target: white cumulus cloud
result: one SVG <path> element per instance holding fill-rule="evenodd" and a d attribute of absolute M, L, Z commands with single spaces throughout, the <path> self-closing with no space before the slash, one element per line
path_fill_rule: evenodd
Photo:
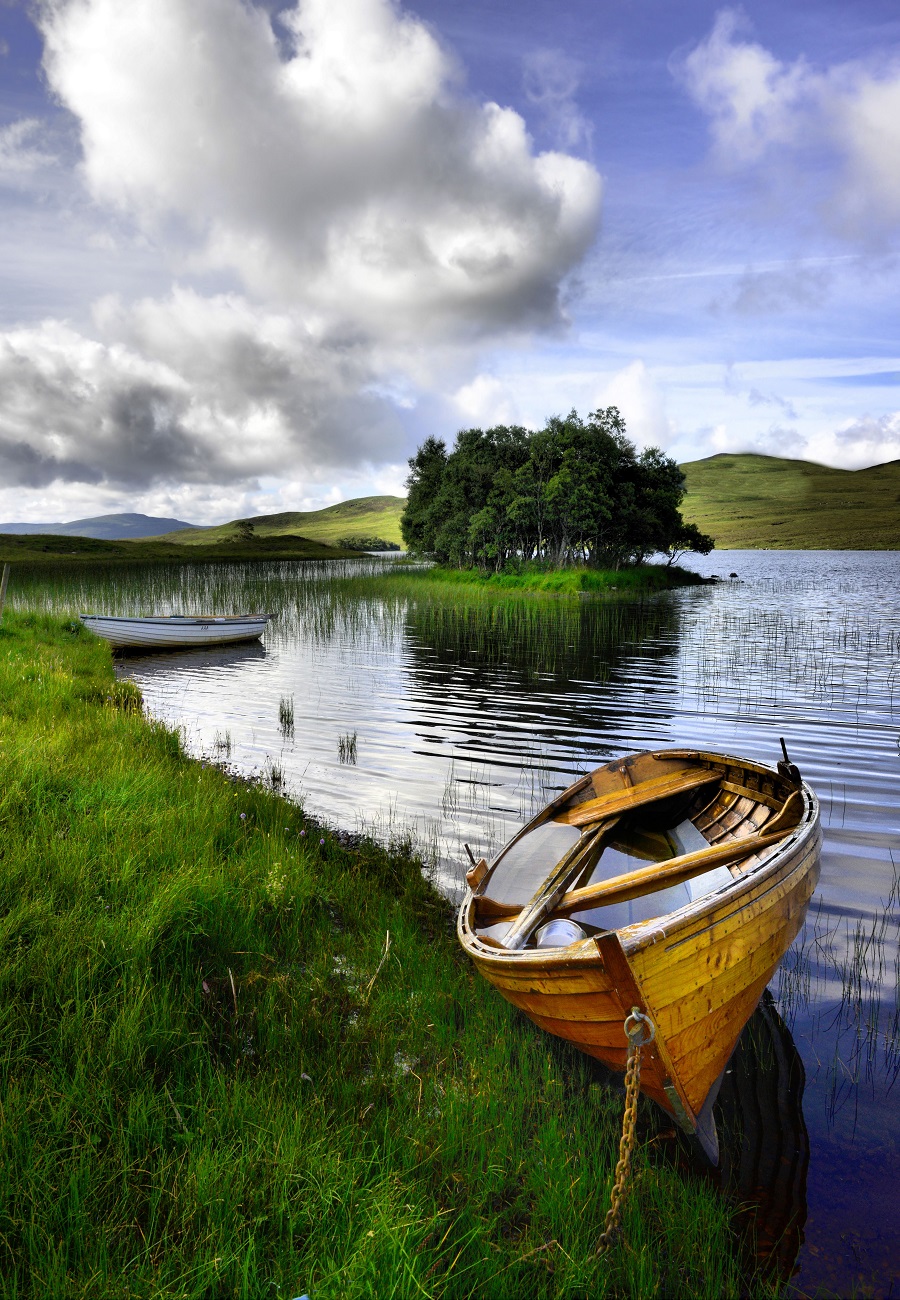
<path fill-rule="evenodd" d="M 543 48 L 531 52 L 524 60 L 524 89 L 529 102 L 541 110 L 548 127 L 562 148 L 571 148 L 591 144 L 592 126 L 578 108 L 575 97 L 580 85 L 581 67 L 576 61 L 557 50 Z"/>
<path fill-rule="evenodd" d="M 42 139 L 43 132 L 41 122 L 35 118 L 20 118 L 0 129 L 0 183 L 17 186 L 29 181 L 34 174 L 52 165 L 56 160 L 55 154 L 44 146 Z"/>
<path fill-rule="evenodd" d="M 83 484 L 86 495 L 109 508 L 110 492 L 183 503 L 185 484 L 208 515 L 217 485 L 223 502 L 251 496 L 282 501 L 282 487 L 351 482 L 364 469 L 393 483 L 409 449 L 409 423 L 416 408 L 454 410 L 435 395 L 437 375 L 452 392 L 480 369 L 479 351 L 493 341 L 564 324 L 563 286 L 595 237 L 600 207 L 600 177 L 590 164 L 559 151 L 537 151 L 519 114 L 468 95 L 458 66 L 430 28 L 391 0 L 297 0 L 276 17 L 249 0 L 37 0 L 48 86 L 78 128 L 81 177 L 97 212 L 97 240 L 119 229 L 157 255 L 163 290 L 135 301 L 116 295 L 95 302 L 90 326 L 49 319 L 0 334 L 0 485 L 11 503 L 22 488 L 72 501 L 65 485 Z M 38 126 L 28 120 L 0 135 L 0 161 L 10 170 L 45 165 Z"/>
<path fill-rule="evenodd" d="M 280 15 L 281 41 L 266 11 L 235 0 L 47 0 L 41 13 L 50 85 L 81 122 L 85 175 L 95 197 L 126 210 L 152 230 L 174 217 L 193 234 L 195 265 L 235 272 L 251 292 L 284 302 L 297 302 L 366 330 L 420 337 L 552 324 L 560 318 L 559 282 L 592 243 L 598 215 L 600 179 L 588 163 L 557 152 L 535 154 L 522 117 L 493 103 L 478 104 L 460 91 L 457 67 L 427 27 L 386 0 L 300 0 Z"/>
<path fill-rule="evenodd" d="M 692 98 L 709 117 L 714 142 L 721 159 L 733 164 L 757 161 L 773 143 L 786 143 L 795 139 L 799 126 L 799 112 L 809 94 L 811 72 L 802 57 L 792 64 L 782 63 L 761 45 L 741 38 L 740 33 L 748 25 L 739 11 L 727 9 L 718 13 L 710 36 L 690 52 L 676 69 Z"/>
<path fill-rule="evenodd" d="M 896 226 L 900 216 L 900 57 L 889 51 L 825 67 L 815 67 L 801 54 L 792 61 L 782 60 L 747 35 L 750 26 L 740 10 L 726 9 L 719 13 L 707 38 L 673 64 L 673 70 L 699 108 L 707 115 L 717 158 L 730 167 L 769 164 L 775 156 L 794 158 L 793 177 L 786 171 L 787 180 L 814 173 L 817 154 L 824 151 L 840 161 L 839 179 L 829 200 L 831 215 L 850 234 L 868 236 Z"/>
<path fill-rule="evenodd" d="M 613 376 L 604 387 L 597 406 L 617 406 L 625 420 L 628 435 L 641 449 L 652 445 L 667 449 L 675 437 L 674 426 L 667 414 L 664 396 L 643 361 L 637 359 Z"/>

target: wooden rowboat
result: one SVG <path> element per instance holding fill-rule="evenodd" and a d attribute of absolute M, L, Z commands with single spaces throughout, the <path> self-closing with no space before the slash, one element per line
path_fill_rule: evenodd
<path fill-rule="evenodd" d="M 603 766 L 572 785 L 526 825 L 492 861 L 473 863 L 458 920 L 458 939 L 481 973 L 509 1000 L 539 1025 L 617 1070 L 624 1070 L 627 1044 L 622 1025 L 634 1006 L 651 1018 L 656 1035 L 642 1056 L 641 1089 L 699 1141 L 715 1164 L 718 1148 L 712 1109 L 727 1062 L 766 985 L 801 926 L 818 877 L 821 840 L 818 799 L 786 757 L 775 769 L 749 760 L 700 751 L 672 750 L 634 754 Z"/>
<path fill-rule="evenodd" d="M 145 648 L 152 649 L 209 646 L 258 639 L 263 633 L 271 616 L 267 614 L 228 616 L 110 616 L 81 614 L 80 619 L 86 627 L 116 648 Z"/>

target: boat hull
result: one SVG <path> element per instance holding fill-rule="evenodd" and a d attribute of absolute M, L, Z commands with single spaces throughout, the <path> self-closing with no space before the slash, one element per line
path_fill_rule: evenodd
<path fill-rule="evenodd" d="M 801 788 L 803 805 L 798 825 L 777 844 L 756 855 L 730 883 L 674 912 L 612 931 L 601 931 L 566 948 L 507 951 L 482 941 L 476 921 L 477 896 L 470 890 L 462 905 L 458 923 L 459 939 L 481 973 L 509 1000 L 540 1026 L 616 1070 L 624 1070 L 627 1046 L 622 1024 L 634 1005 L 652 1018 L 657 1038 L 644 1052 L 641 1087 L 688 1131 L 701 1136 L 724 1068 L 767 983 L 802 925 L 818 877 L 821 840 L 817 799 L 805 784 Z M 774 804 L 780 778 L 770 768 L 721 755 L 696 755 L 716 765 L 742 789 L 758 784 L 760 798 Z M 743 819 L 721 833 L 737 839 L 757 832 L 751 808 L 742 806 Z M 715 1130 L 704 1146 L 713 1154 Z"/>
<path fill-rule="evenodd" d="M 189 617 L 171 616 L 122 617 L 93 615 L 80 615 L 81 621 L 87 628 L 116 648 L 173 649 L 227 644 L 258 639 L 266 629 L 270 615 Z"/>

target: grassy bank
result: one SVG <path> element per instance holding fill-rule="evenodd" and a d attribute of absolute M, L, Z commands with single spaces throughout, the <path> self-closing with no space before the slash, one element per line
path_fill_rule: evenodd
<path fill-rule="evenodd" d="M 714 537 L 718 548 L 835 549 L 900 549 L 900 460 L 856 471 L 836 469 L 809 462 L 754 454 L 721 454 L 683 465 L 688 490 L 682 508 L 683 517 Z"/>
<path fill-rule="evenodd" d="M 357 553 L 300 536 L 254 537 L 245 541 L 226 539 L 210 544 L 183 545 L 154 538 L 116 541 L 46 534 L 22 535 L 0 533 L 0 562 L 40 564 L 53 563 L 122 561 L 133 563 L 172 563 L 235 562 L 269 560 L 315 560 L 348 557 Z"/>
<path fill-rule="evenodd" d="M 476 569 L 450 569 L 437 566 L 426 569 L 415 569 L 401 565 L 385 573 L 384 578 L 397 582 L 407 577 L 420 586 L 467 587 L 500 593 L 504 591 L 554 595 L 578 595 L 583 593 L 638 594 L 701 584 L 706 581 L 698 575 L 677 566 L 643 565 L 613 570 L 574 568 L 547 570 L 525 568 L 519 572 L 486 573 Z"/>
<path fill-rule="evenodd" d="M 450 913 L 409 854 L 325 831 L 285 800 L 183 756 L 176 736 L 144 718 L 134 688 L 115 681 L 106 648 L 62 619 L 8 613 L 0 630 L 0 1100 L 0 1276 L 5 1297 L 337 1297 L 716 1296 L 739 1293 L 739 1279 L 728 1204 L 706 1184 L 680 1175 L 641 1142 L 638 1187 L 626 1210 L 622 1241 L 607 1258 L 590 1259 L 606 1210 L 622 1101 L 594 1064 L 538 1032 L 477 979 L 457 948 Z M 644 1139 L 657 1123 L 645 1106 Z"/>

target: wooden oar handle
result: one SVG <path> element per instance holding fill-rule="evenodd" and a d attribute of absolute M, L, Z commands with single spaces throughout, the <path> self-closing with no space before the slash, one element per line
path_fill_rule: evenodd
<path fill-rule="evenodd" d="M 558 901 L 554 910 L 557 915 L 623 902 L 683 883 L 718 866 L 724 866 L 778 843 L 790 832 L 790 828 L 784 828 L 772 833 L 751 836 L 687 854 L 569 892 Z"/>

